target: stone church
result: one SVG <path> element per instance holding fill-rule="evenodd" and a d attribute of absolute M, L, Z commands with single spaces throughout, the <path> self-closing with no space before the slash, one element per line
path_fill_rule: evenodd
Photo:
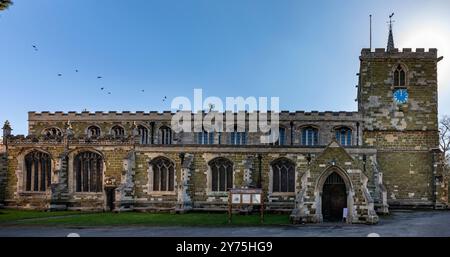
<path fill-rule="evenodd" d="M 361 49 L 357 91 L 358 110 L 354 112 L 327 111 L 323 112 L 283 111 L 279 112 L 279 140 L 274 144 L 261 144 L 257 139 L 258 133 L 248 132 L 243 129 L 225 132 L 209 132 L 175 133 L 171 126 L 172 112 L 142 112 L 28 112 L 28 136 L 14 135 L 8 121 L 3 125 L 3 144 L 0 149 L 0 202 L 4 207 L 53 210 L 154 211 L 182 212 L 193 211 L 226 211 L 228 202 L 227 190 L 231 188 L 262 188 L 266 211 L 288 213 L 293 222 L 343 221 L 343 209 L 348 223 L 377 223 L 379 214 L 388 214 L 391 208 L 448 208 L 448 179 L 444 170 L 442 153 L 439 149 L 437 63 L 441 60 L 436 49 L 395 49 L 391 29 L 387 48 Z M 249 119 L 249 113 L 244 112 L 244 118 Z"/>

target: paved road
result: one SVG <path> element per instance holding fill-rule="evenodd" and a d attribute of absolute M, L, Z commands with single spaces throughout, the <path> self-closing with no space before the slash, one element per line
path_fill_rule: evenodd
<path fill-rule="evenodd" d="M 352 225 L 332 223 L 300 225 L 272 226 L 268 227 L 145 227 L 141 226 L 127 227 L 101 227 L 91 228 L 69 227 L 44 227 L 0 226 L 0 236 L 5 237 L 20 237 L 24 236 L 37 237 L 61 237 L 66 236 L 70 233 L 77 233 L 83 237 L 101 236 L 104 237 L 114 237 L 118 236 L 127 237 L 150 237 L 154 236 L 165 237 L 179 236 L 184 237 L 196 237 L 215 236 L 224 237 L 229 236 L 233 237 L 258 236 L 280 237 L 285 236 L 330 237 L 352 236 L 359 237 L 364 237 L 371 233 L 376 233 L 383 237 L 384 236 L 406 237 L 413 236 L 424 236 L 428 237 L 439 236 L 450 237 L 450 211 L 395 211 L 390 216 L 382 217 L 378 225 Z"/>

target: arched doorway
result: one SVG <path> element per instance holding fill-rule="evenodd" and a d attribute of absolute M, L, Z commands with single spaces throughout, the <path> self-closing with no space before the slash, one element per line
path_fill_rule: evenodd
<path fill-rule="evenodd" d="M 342 221 L 344 208 L 347 208 L 347 192 L 345 183 L 340 175 L 333 171 L 327 178 L 323 186 L 322 195 L 322 213 L 324 221 Z"/>

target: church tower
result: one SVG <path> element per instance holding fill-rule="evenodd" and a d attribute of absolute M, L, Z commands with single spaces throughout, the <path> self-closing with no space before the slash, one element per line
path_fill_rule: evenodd
<path fill-rule="evenodd" d="M 436 197 L 438 175 L 436 169 L 438 155 L 435 150 L 439 148 L 437 75 L 437 64 L 442 58 L 437 56 L 437 49 L 426 51 L 421 47 L 413 51 L 409 48 L 403 48 L 400 52 L 394 45 L 394 38 L 392 28 L 392 23 L 390 19 L 387 49 L 377 48 L 373 51 L 369 49 L 362 49 L 360 60 L 360 66 L 358 92 L 358 111 L 364 118 L 363 131 L 363 145 L 375 147 L 378 151 L 377 158 L 379 169 L 383 172 L 384 180 L 388 193 L 388 201 L 391 206 L 399 205 L 404 206 L 433 206 L 440 201 Z"/>

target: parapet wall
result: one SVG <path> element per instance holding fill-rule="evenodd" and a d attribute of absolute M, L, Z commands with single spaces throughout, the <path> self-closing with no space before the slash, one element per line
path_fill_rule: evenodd
<path fill-rule="evenodd" d="M 132 112 L 127 111 L 121 112 L 109 111 L 111 112 L 99 112 L 101 111 L 93 112 L 59 112 L 61 111 L 53 112 L 44 111 L 42 112 L 28 112 L 28 121 L 88 121 L 92 120 L 101 121 L 108 121 L 115 120 L 126 121 L 149 120 L 159 121 L 164 120 L 169 120 L 177 113 L 168 111 L 160 112 L 153 111 L 147 112 L 142 111 Z M 280 120 L 357 120 L 361 119 L 361 115 L 357 112 L 353 112 L 339 111 L 340 112 L 326 111 L 322 112 L 316 111 L 307 112 L 303 111 L 297 111 L 293 112 L 285 111 L 280 111 L 279 116 Z M 267 113 L 260 112 L 225 112 L 224 115 L 231 115 L 238 116 L 243 115 L 247 118 L 252 114 L 258 114 L 263 115 Z M 209 113 L 201 112 L 196 113 L 186 112 L 191 114 L 193 118 L 197 114 L 207 115 Z M 267 114 L 269 119 L 271 114 L 270 110 Z M 218 112 L 211 112 L 219 114 Z"/>
<path fill-rule="evenodd" d="M 437 59 L 437 48 L 431 48 L 427 51 L 425 51 L 425 48 L 416 48 L 414 52 L 411 48 L 404 48 L 400 51 L 396 48 L 391 51 L 387 51 L 386 49 L 382 48 L 377 48 L 373 51 L 368 48 L 363 48 L 361 52 L 360 58 L 408 58 Z"/>

